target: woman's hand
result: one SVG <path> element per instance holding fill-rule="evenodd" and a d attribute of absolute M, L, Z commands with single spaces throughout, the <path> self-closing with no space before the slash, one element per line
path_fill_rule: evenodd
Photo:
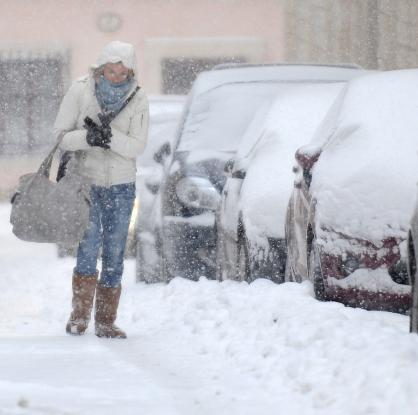
<path fill-rule="evenodd" d="M 111 136 L 111 132 L 106 131 L 100 126 L 95 123 L 89 116 L 84 119 L 84 126 L 87 130 L 86 140 L 89 145 L 93 147 L 95 146 L 100 147 L 106 149 L 110 149 L 109 145 Z"/>

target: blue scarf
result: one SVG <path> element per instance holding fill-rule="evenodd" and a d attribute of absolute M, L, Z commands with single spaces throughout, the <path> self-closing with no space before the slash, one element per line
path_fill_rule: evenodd
<path fill-rule="evenodd" d="M 105 113 L 112 112 L 116 114 L 119 112 L 125 100 L 126 96 L 131 89 L 133 84 L 134 80 L 133 78 L 127 80 L 119 83 L 113 83 L 107 80 L 102 74 L 96 82 L 95 87 L 95 92 L 97 100 L 101 108 Z"/>

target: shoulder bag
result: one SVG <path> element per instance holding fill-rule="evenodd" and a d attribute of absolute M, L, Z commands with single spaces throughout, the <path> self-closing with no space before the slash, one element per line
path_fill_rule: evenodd
<path fill-rule="evenodd" d="M 49 177 L 53 158 L 64 135 L 63 132 L 49 154 L 42 163 L 37 172 L 20 176 L 18 188 L 11 201 L 12 207 L 10 221 L 13 226 L 13 232 L 20 240 L 35 242 L 76 244 L 82 239 L 89 220 L 90 198 L 89 199 L 90 183 L 74 166 L 68 167 L 66 175 L 58 182 L 51 181 Z"/>

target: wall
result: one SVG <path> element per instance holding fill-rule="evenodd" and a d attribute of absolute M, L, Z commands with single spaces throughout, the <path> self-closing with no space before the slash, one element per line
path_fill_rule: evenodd
<path fill-rule="evenodd" d="M 283 52 L 283 33 L 282 10 L 280 1 L 270 0 L 111 0 L 94 1 L 90 0 L 0 0 L 0 49 L 22 47 L 27 48 L 52 47 L 66 50 L 70 57 L 70 77 L 77 77 L 84 74 L 88 65 L 94 62 L 102 46 L 113 39 L 129 41 L 137 47 L 140 76 L 148 92 L 157 93 L 160 87 L 159 80 L 155 78 L 156 65 L 155 60 L 161 53 L 154 47 L 156 41 L 175 37 L 178 41 L 177 46 L 172 43 L 172 52 L 175 56 L 188 53 L 186 43 L 191 45 L 191 52 L 196 51 L 196 45 L 202 44 L 205 48 L 214 40 L 209 49 L 216 50 L 223 38 L 227 38 L 227 48 L 229 53 L 234 53 L 234 38 L 236 44 L 237 52 L 241 52 L 243 41 L 248 37 L 257 39 L 256 49 L 261 44 L 261 51 L 250 50 L 249 55 L 251 59 L 269 62 L 280 60 Z M 99 15 L 108 11 L 120 15 L 122 23 L 119 30 L 107 33 L 100 31 L 97 24 Z M 150 38 L 154 43 L 149 45 Z"/>
<path fill-rule="evenodd" d="M 418 67 L 418 2 L 414 0 L 314 0 L 307 1 L 293 0 L 285 0 L 285 28 L 286 48 L 285 55 L 287 60 L 336 63 L 343 62 L 349 62 L 358 64 L 366 68 L 377 69 L 392 69 Z"/>

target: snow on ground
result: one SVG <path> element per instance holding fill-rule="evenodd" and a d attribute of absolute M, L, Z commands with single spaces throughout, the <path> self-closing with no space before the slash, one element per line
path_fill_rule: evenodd
<path fill-rule="evenodd" d="M 176 277 L 169 285 L 135 284 L 134 279 L 134 261 L 127 261 L 118 323 L 128 332 L 128 340 L 96 339 L 91 329 L 82 337 L 67 336 L 63 331 L 70 309 L 70 289 L 73 258 L 58 259 L 54 246 L 21 242 L 12 235 L 8 224 L 9 206 L 0 205 L 0 234 L 2 281 L 0 293 L 0 415 L 49 414 L 71 415 L 142 414 L 151 415 L 250 414 L 265 415 L 278 414 L 381 415 L 399 413 L 405 415 L 418 413 L 418 397 L 415 386 L 418 375 L 418 336 L 408 334 L 408 318 L 401 315 L 347 308 L 337 303 L 320 303 L 314 299 L 310 283 L 275 285 L 266 280 L 259 280 L 250 285 L 229 281 L 220 283 L 203 278 L 197 283 Z"/>

